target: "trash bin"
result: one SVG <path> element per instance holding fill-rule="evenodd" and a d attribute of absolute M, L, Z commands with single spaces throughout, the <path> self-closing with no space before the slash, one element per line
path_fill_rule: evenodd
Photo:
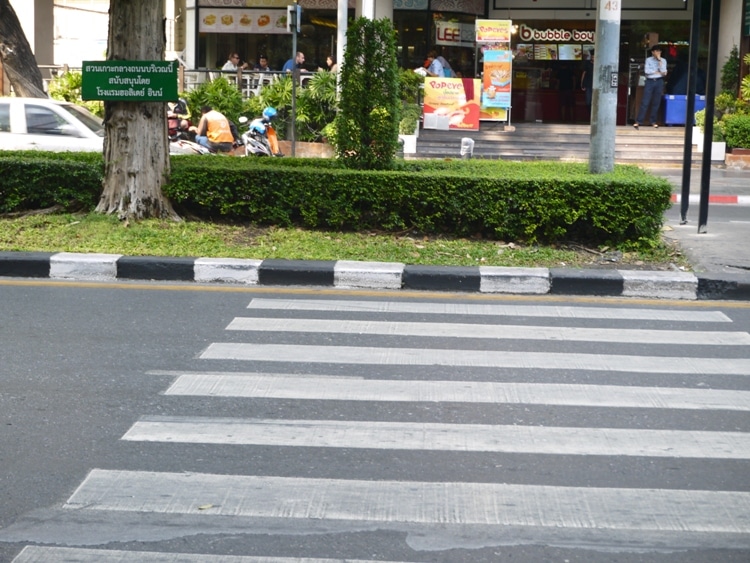
<path fill-rule="evenodd" d="M 685 125 L 687 101 L 687 95 L 665 95 L 663 100 L 664 104 L 665 120 L 665 125 Z M 694 111 L 699 111 L 705 108 L 706 102 L 706 96 L 695 95 L 695 107 Z"/>

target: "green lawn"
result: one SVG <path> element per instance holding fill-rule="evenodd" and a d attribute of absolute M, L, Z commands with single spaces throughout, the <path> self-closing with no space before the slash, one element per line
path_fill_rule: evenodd
<path fill-rule="evenodd" d="M 510 242 L 420 236 L 412 232 L 394 234 L 373 232 L 353 233 L 331 232 L 224 224 L 190 221 L 177 222 L 150 220 L 126 224 L 112 216 L 57 214 L 34 214 L 21 217 L 0 217 L 0 251 L 31 251 L 122 254 L 128 255 L 252 258 L 257 259 L 355 260 L 428 265 L 531 267 L 652 267 L 665 270 L 672 264 L 690 268 L 678 249 L 663 244 L 650 252 L 628 253 L 612 253 L 606 248 L 585 249 L 577 245 L 524 246 Z"/>

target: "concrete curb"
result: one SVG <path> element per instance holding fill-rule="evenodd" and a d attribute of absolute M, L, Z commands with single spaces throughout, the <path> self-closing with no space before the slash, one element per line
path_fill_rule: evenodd
<path fill-rule="evenodd" d="M 714 195 L 709 195 L 709 203 L 714 204 L 723 204 L 750 205 L 750 196 L 744 195 L 732 195 L 716 194 Z M 700 194 L 690 194 L 689 198 L 689 203 L 700 204 Z M 673 193 L 671 197 L 672 203 L 679 203 L 683 200 L 681 194 Z"/>
<path fill-rule="evenodd" d="M 0 277 L 67 279 L 91 281 L 140 280 L 177 281 L 268 286 L 317 286 L 343 288 L 450 291 L 496 294 L 617 296 L 690 300 L 735 300 L 750 301 L 750 274 L 727 274 L 660 271 L 590 269 L 423 266 L 388 263 L 346 261 L 264 260 L 212 258 L 133 257 L 110 254 L 45 253 L 33 252 L 0 252 Z"/>

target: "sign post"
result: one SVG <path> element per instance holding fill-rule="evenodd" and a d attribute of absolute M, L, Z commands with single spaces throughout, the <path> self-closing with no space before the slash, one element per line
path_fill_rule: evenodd
<path fill-rule="evenodd" d="M 512 20 L 476 20 L 475 39 L 483 54 L 482 94 L 481 99 L 481 111 L 480 120 L 507 120 L 506 130 L 513 131 L 510 120 L 512 73 L 512 55 L 510 48 Z"/>

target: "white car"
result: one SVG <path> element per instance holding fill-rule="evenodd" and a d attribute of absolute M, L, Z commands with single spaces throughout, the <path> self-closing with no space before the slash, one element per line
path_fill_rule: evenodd
<path fill-rule="evenodd" d="M 35 149 L 47 151 L 82 151 L 103 152 L 104 128 L 101 119 L 84 108 L 71 103 L 51 99 L 37 98 L 0 97 L 0 150 L 31 150 Z"/>

